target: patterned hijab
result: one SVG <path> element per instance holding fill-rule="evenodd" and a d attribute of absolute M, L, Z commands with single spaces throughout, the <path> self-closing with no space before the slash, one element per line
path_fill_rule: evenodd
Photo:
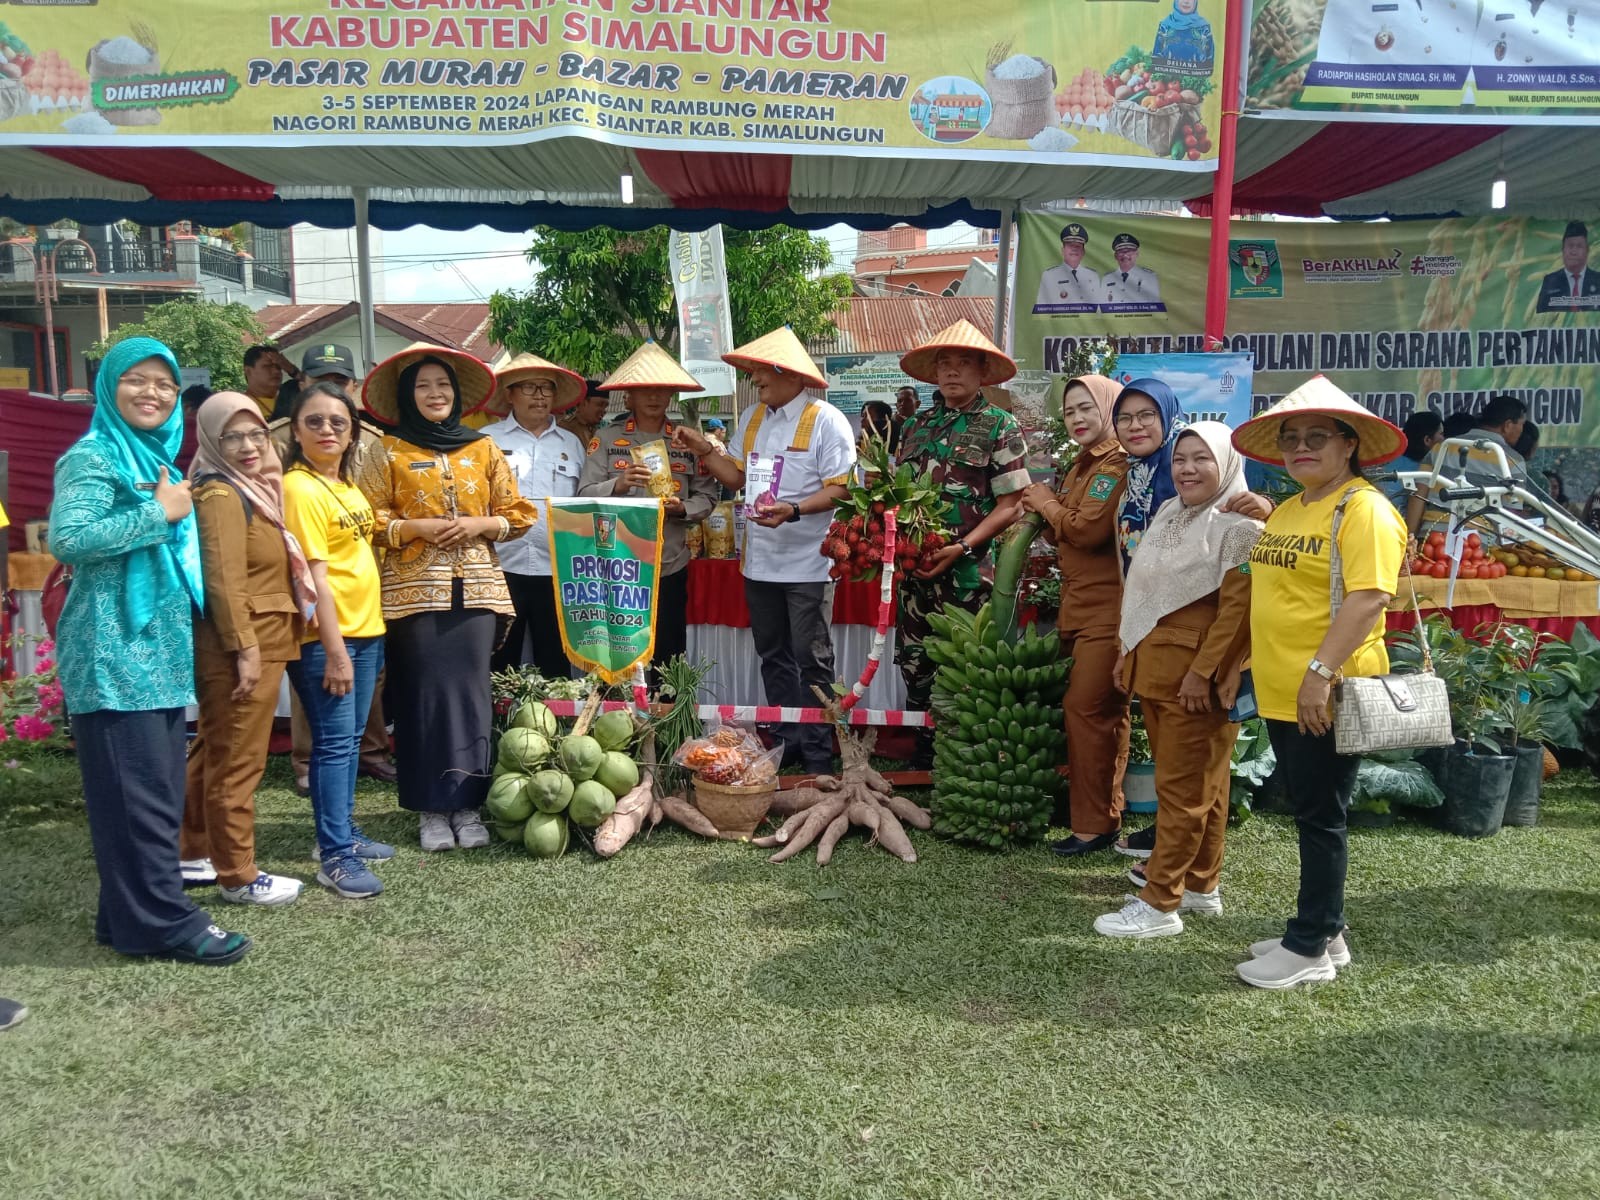
<path fill-rule="evenodd" d="M 265 518 L 281 532 L 287 549 L 293 594 L 302 616 L 309 621 L 315 614 L 316 588 L 308 563 L 298 542 L 285 526 L 282 482 L 283 470 L 275 448 L 269 439 L 261 448 L 261 457 L 256 471 L 250 475 L 243 474 L 229 464 L 221 445 L 222 432 L 238 413 L 249 413 L 262 430 L 268 427 L 255 401 L 238 392 L 218 392 L 209 397 L 201 406 L 196 415 L 198 448 L 190 468 L 194 478 L 213 476 L 223 478 L 249 500 L 252 510 Z"/>
<path fill-rule="evenodd" d="M 156 359 L 176 384 L 180 377 L 178 362 L 166 344 L 151 338 L 135 337 L 116 343 L 102 361 L 95 380 L 96 405 L 87 435 L 106 452 L 120 481 L 137 494 L 148 495 L 164 466 L 171 483 L 183 479 L 175 461 L 183 442 L 183 408 L 176 395 L 168 418 L 154 430 L 138 430 L 126 421 L 117 404 L 117 387 L 123 375 L 140 363 Z M 187 591 L 196 608 L 204 606 L 203 582 L 196 522 L 192 512 L 170 526 L 170 538 L 159 544 L 128 551 L 123 602 L 130 627 L 141 632 L 154 617 L 157 597 L 179 587 Z"/>
<path fill-rule="evenodd" d="M 1158 449 L 1145 457 L 1130 456 L 1130 465 L 1124 497 L 1118 516 L 1118 538 L 1125 574 L 1133 553 L 1155 514 L 1166 501 L 1177 496 L 1171 477 L 1172 448 L 1178 436 L 1189 426 L 1183 417 L 1181 405 L 1175 393 L 1166 383 L 1154 378 L 1142 378 L 1130 382 L 1117 397 L 1114 410 L 1120 411 L 1123 402 L 1133 395 L 1143 395 L 1152 400 L 1160 413 L 1162 438 Z"/>
<path fill-rule="evenodd" d="M 1131 652 L 1155 627 L 1160 619 L 1220 589 L 1227 574 L 1245 562 L 1264 528 L 1261 521 L 1219 510 L 1231 499 L 1246 490 L 1243 459 L 1233 447 L 1230 428 L 1221 422 L 1201 421 L 1189 426 L 1179 437 L 1193 436 L 1203 440 L 1219 468 L 1219 487 L 1205 502 L 1189 507 L 1175 495 L 1159 508 L 1132 556 L 1126 575 L 1118 640 L 1124 652 Z"/>

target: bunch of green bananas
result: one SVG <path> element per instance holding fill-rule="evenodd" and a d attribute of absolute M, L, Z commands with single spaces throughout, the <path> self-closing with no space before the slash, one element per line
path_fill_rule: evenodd
<path fill-rule="evenodd" d="M 1066 751 L 1060 707 L 1071 662 L 1060 658 L 1060 640 L 1052 630 L 1042 635 L 1030 631 L 1016 641 L 1007 641 L 986 603 L 975 615 L 950 606 L 928 618 L 936 636 L 923 640 L 923 651 L 938 668 L 933 691 L 935 764 L 932 809 L 935 831 L 994 849 L 1042 837 L 1064 782 L 1056 769 Z"/>

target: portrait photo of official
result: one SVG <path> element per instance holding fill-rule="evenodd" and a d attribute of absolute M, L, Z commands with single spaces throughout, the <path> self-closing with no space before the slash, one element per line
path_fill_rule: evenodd
<path fill-rule="evenodd" d="M 1571 221 L 1564 230 L 1561 251 L 1561 268 L 1543 277 L 1537 302 L 1537 311 L 1542 313 L 1578 310 L 1592 311 L 1600 307 L 1600 274 L 1588 269 L 1589 243 L 1587 227 L 1583 222 Z"/>
<path fill-rule="evenodd" d="M 1160 288 L 1158 276 L 1153 270 L 1138 265 L 1140 242 L 1133 234 L 1123 232 L 1115 235 L 1112 241 L 1112 249 L 1118 268 L 1103 276 L 1101 302 L 1112 305 L 1160 302 Z"/>
<path fill-rule="evenodd" d="M 1062 265 L 1049 267 L 1041 274 L 1035 306 L 1036 311 L 1065 305 L 1096 306 L 1101 300 L 1101 281 L 1099 273 L 1083 265 L 1089 234 L 1082 224 L 1073 222 L 1064 226 L 1060 233 Z"/>

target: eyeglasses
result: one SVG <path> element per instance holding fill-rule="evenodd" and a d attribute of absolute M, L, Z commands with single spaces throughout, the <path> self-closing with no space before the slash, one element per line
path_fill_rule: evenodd
<path fill-rule="evenodd" d="M 1342 432 L 1322 429 L 1313 429 L 1302 433 L 1295 433 L 1287 431 L 1279 433 L 1276 444 L 1281 451 L 1290 452 L 1298 448 L 1302 443 L 1313 452 L 1320 452 L 1333 437 L 1346 438 Z"/>
<path fill-rule="evenodd" d="M 1118 413 L 1115 418 L 1115 425 L 1119 428 L 1131 428 L 1136 426 L 1159 425 L 1161 421 L 1160 413 L 1155 409 L 1132 412 Z"/>
<path fill-rule="evenodd" d="M 555 397 L 556 387 L 554 383 L 543 381 L 521 381 L 510 385 L 509 391 L 531 394 L 537 396 Z"/>
<path fill-rule="evenodd" d="M 315 433 L 327 429 L 336 434 L 341 434 L 350 430 L 350 423 L 346 418 L 334 416 L 326 417 L 321 414 L 312 414 L 302 418 L 304 425 Z"/>
<path fill-rule="evenodd" d="M 135 393 L 147 390 L 154 391 L 159 397 L 170 398 L 177 396 L 179 390 L 177 384 L 169 379 L 132 374 L 125 374 L 120 379 L 119 386 L 126 387 Z"/>
<path fill-rule="evenodd" d="M 225 449 L 236 450 L 247 442 L 257 447 L 265 446 L 269 439 L 269 431 L 262 428 L 230 433 L 225 433 L 218 438 L 219 442 Z"/>

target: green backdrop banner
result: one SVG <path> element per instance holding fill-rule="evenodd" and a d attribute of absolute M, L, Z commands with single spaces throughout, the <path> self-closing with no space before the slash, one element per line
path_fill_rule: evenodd
<path fill-rule="evenodd" d="M 1441 413 L 1477 409 L 1492 393 L 1509 392 L 1525 399 L 1547 447 L 1588 446 L 1600 441 L 1600 418 L 1588 402 L 1600 361 L 1600 276 L 1588 263 L 1588 231 L 1581 225 L 1498 216 L 1433 222 L 1359 223 L 1234 222 L 1230 232 L 1230 291 L 1227 349 L 1254 356 L 1253 409 L 1257 412 L 1313 374 L 1323 373 L 1370 409 L 1399 424 L 1420 407 Z M 1190 219 L 1029 214 L 1021 215 L 1013 342 L 1023 368 L 1056 372 L 1081 338 L 1112 336 L 1124 353 L 1201 351 L 1210 222 Z"/>
<path fill-rule="evenodd" d="M 612 683 L 626 679 L 636 664 L 647 662 L 653 654 L 664 507 L 657 500 L 547 498 L 545 503 L 562 641 L 570 661 Z"/>

